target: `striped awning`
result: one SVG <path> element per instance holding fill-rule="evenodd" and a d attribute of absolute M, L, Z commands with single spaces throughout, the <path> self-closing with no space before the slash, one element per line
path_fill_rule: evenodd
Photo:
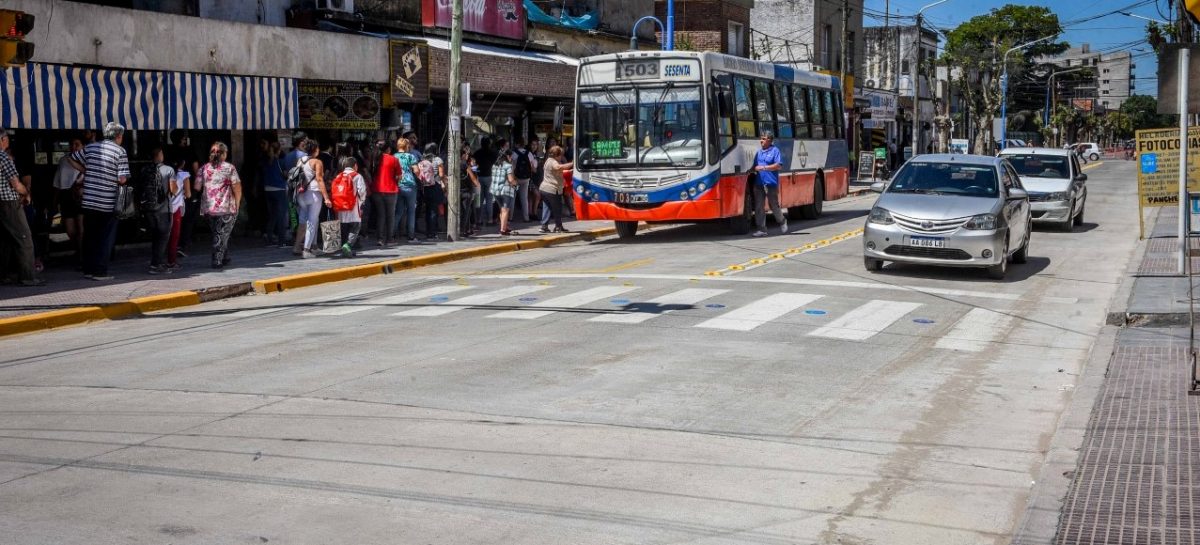
<path fill-rule="evenodd" d="M 131 130 L 207 129 L 242 130 L 293 128 L 298 125 L 297 83 L 295 79 L 182 73 L 155 71 L 135 71 L 30 63 L 25 66 L 0 70 L 0 127 L 19 129 L 76 129 L 99 128 L 109 121 L 116 121 Z"/>

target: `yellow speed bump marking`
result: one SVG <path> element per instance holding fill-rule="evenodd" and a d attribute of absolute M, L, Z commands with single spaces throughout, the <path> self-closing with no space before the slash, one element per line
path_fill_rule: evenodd
<path fill-rule="evenodd" d="M 770 254 L 765 257 L 759 257 L 751 259 L 743 263 L 731 265 L 723 269 L 705 272 L 704 276 L 721 276 L 740 272 L 752 269 L 785 259 L 788 255 L 798 255 L 806 253 L 863 235 L 864 228 L 858 228 L 853 230 L 811 243 L 807 243 L 800 247 L 792 248 L 783 251 Z"/>
<path fill-rule="evenodd" d="M 1097 167 L 1105 163 L 1102 161 L 1101 161 L 1088 165 L 1082 167 L 1082 170 L 1088 170 L 1092 168 L 1093 168 Z"/>

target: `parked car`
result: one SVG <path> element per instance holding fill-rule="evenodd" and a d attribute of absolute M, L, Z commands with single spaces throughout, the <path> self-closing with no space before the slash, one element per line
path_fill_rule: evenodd
<path fill-rule="evenodd" d="M 1008 160 L 1019 175 L 1021 183 L 1028 193 L 1033 221 L 1050 223 L 1067 232 L 1083 224 L 1087 194 L 1087 175 L 1083 173 L 1077 158 L 1071 151 L 1048 148 L 1027 148 L 1023 149 L 1004 150 L 1000 156 Z"/>
<path fill-rule="evenodd" d="M 1103 150 L 1095 143 L 1078 143 L 1068 146 L 1068 148 L 1074 151 L 1082 158 L 1089 161 L 1095 161 L 1100 159 Z"/>
<path fill-rule="evenodd" d="M 1006 275 L 1009 261 L 1022 264 L 1027 261 L 1031 232 L 1030 202 L 1016 172 L 1005 158 L 959 154 L 920 155 L 906 163 L 887 184 L 880 182 L 872 185 L 872 190 L 882 193 L 869 215 L 864 228 L 864 265 L 868 271 L 880 271 L 886 261 L 957 267 L 983 267 L 991 278 L 1001 279 Z"/>

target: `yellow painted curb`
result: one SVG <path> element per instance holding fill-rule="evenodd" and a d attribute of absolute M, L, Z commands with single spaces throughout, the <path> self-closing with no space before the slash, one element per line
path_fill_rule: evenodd
<path fill-rule="evenodd" d="M 0 336 L 6 336 L 79 324 L 108 319 L 103 309 L 98 306 L 82 307 L 52 311 L 0 319 Z"/>

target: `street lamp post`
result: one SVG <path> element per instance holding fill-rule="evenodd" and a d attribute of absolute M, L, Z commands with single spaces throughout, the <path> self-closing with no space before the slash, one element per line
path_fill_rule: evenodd
<path fill-rule="evenodd" d="M 1002 59 L 1003 65 L 1001 80 L 1001 89 L 1002 93 L 1001 108 L 1001 126 L 1000 149 L 1006 148 L 1007 114 L 1007 92 L 1008 82 L 1007 59 L 1008 55 L 1014 51 L 1020 50 L 1031 46 L 1043 41 L 1056 37 L 1060 33 L 1056 33 L 1051 35 L 1022 44 L 1013 47 L 1007 50 L 1004 54 Z"/>
<path fill-rule="evenodd" d="M 919 115 L 919 82 L 922 20 L 923 12 L 928 9 L 944 3 L 949 0 L 939 0 L 922 7 L 917 11 L 915 18 L 916 23 L 913 56 L 914 56 L 912 86 L 913 111 L 912 132 L 912 157 L 918 155 L 920 136 L 919 128 L 920 124 Z"/>
<path fill-rule="evenodd" d="M 1056 100 L 1052 101 L 1051 98 L 1052 89 L 1054 89 L 1054 79 L 1057 75 L 1084 70 L 1084 67 L 1052 72 L 1048 79 L 1048 85 L 1046 91 L 1046 100 L 1044 112 L 1044 121 L 1043 126 L 1047 128 L 1050 124 L 1051 108 L 1056 104 Z"/>

